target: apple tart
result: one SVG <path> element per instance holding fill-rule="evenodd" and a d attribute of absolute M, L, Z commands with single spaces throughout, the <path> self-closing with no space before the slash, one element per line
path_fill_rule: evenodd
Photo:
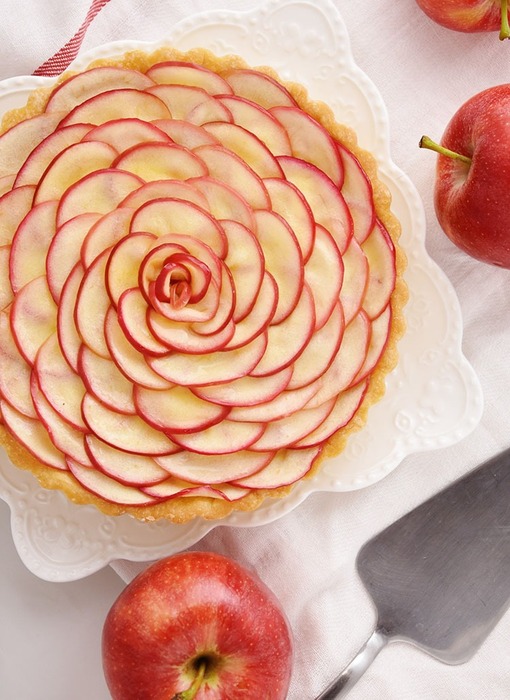
<path fill-rule="evenodd" d="M 384 393 L 384 378 L 397 362 L 396 343 L 402 332 L 406 289 L 402 277 L 405 259 L 398 245 L 399 225 L 390 210 L 390 196 L 378 178 L 374 159 L 358 147 L 353 131 L 337 123 L 328 106 L 310 100 L 302 85 L 283 83 L 270 68 L 250 68 L 239 57 L 217 57 L 202 49 L 183 53 L 164 47 L 150 54 L 139 51 L 95 62 L 84 71 L 64 74 L 53 86 L 34 90 L 26 106 L 5 115 L 0 138 L 0 436 L 13 464 L 32 471 L 44 487 L 62 490 L 74 503 L 93 504 L 107 514 L 185 522 L 194 517 L 222 518 L 234 509 L 255 510 L 268 496 L 283 497 L 297 482 L 314 474 L 324 458 L 340 453 L 350 433 L 365 424 L 368 407 Z"/>

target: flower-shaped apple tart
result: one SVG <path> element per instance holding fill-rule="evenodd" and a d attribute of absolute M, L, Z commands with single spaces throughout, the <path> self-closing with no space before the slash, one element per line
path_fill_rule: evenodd
<path fill-rule="evenodd" d="M 284 496 L 295 483 L 314 472 L 323 458 L 340 452 L 350 432 L 364 424 L 367 407 L 382 394 L 385 374 L 394 366 L 405 293 L 397 223 L 390 212 L 388 194 L 377 178 L 373 159 L 358 148 L 352 132 L 336 123 L 328 107 L 310 101 L 302 87 L 282 84 L 269 69 L 251 69 L 235 57 L 219 59 L 202 50 L 181 55 L 167 48 L 151 55 L 139 52 L 96 64 L 33 93 L 26 107 L 5 116 L 0 145 L 0 408 L 4 443 L 15 465 L 31 469 L 45 487 L 62 489 L 74 502 L 94 504 L 107 513 L 186 521 L 195 516 L 219 519 L 234 509 L 255 509 L 268 495 Z"/>

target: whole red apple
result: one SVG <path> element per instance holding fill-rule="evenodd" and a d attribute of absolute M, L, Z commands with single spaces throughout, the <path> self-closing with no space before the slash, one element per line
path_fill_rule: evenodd
<path fill-rule="evenodd" d="M 487 89 L 469 99 L 454 115 L 444 131 L 440 146 L 426 137 L 422 138 L 420 145 L 438 151 L 434 198 L 436 214 L 439 222 L 445 233 L 458 247 L 479 260 L 510 269 L 510 230 L 507 213 L 510 209 L 510 83 Z"/>
<path fill-rule="evenodd" d="M 485 32 L 499 30 L 501 40 L 510 37 L 510 30 L 508 14 L 508 0 L 415 0 L 421 9 L 433 20 L 439 24 L 450 29 L 462 32 Z"/>
<path fill-rule="evenodd" d="M 292 664 L 292 637 L 286 618 L 276 597 L 257 576 L 229 558 L 211 552 L 188 552 L 162 559 L 137 576 L 121 593 L 108 613 L 104 624 L 102 646 L 104 674 L 113 700 L 248 700 L 283 700 L 287 696 Z"/>

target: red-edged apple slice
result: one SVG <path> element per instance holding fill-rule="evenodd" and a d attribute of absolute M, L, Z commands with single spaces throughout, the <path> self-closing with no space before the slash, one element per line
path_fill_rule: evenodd
<path fill-rule="evenodd" d="M 369 317 L 375 319 L 385 310 L 395 286 L 396 275 L 395 250 L 393 243 L 388 233 L 381 223 L 377 222 L 372 232 L 362 245 L 363 252 L 367 258 L 369 270 L 368 283 L 362 305 Z"/>
<path fill-rule="evenodd" d="M 9 403 L 15 409 L 30 418 L 37 418 L 30 392 L 30 385 L 31 367 L 20 354 L 12 335 L 8 312 L 3 311 L 0 315 L 0 363 L 1 367 L 0 378 L 0 393 Z"/>
<path fill-rule="evenodd" d="M 133 347 L 126 337 L 119 323 L 115 308 L 112 306 L 108 311 L 105 322 L 105 336 L 112 359 L 129 381 L 153 389 L 164 389 L 169 388 L 171 384 L 155 373 L 148 365 L 143 355 Z"/>
<path fill-rule="evenodd" d="M 316 447 L 300 450 L 290 450 L 284 449 L 277 452 L 270 463 L 263 469 L 251 476 L 232 482 L 236 485 L 251 489 L 273 489 L 292 484 L 304 477 L 311 469 L 314 461 L 321 450 Z"/>
<path fill-rule="evenodd" d="M 156 455 L 171 454 L 179 448 L 162 432 L 149 425 L 138 415 L 129 415 L 116 412 L 107 407 L 90 394 L 86 394 L 82 407 L 84 418 L 91 431 L 99 438 L 111 446 L 134 454 L 149 455 Z"/>
<path fill-rule="evenodd" d="M 243 197 L 237 193 L 235 189 L 211 177 L 206 176 L 188 181 L 194 189 L 202 194 L 206 202 L 205 209 L 210 212 L 216 220 L 231 220 L 239 222 L 251 230 L 253 230 L 254 224 L 254 220 L 251 208 Z"/>
<path fill-rule="evenodd" d="M 18 173 L 15 182 L 15 186 L 20 186 L 29 184 L 36 185 L 39 181 L 47 168 L 56 156 L 68 147 L 81 141 L 84 136 L 90 131 L 91 126 L 86 124 L 76 124 L 65 128 L 60 128 L 46 137 L 30 154 Z"/>
<path fill-rule="evenodd" d="M 257 365 L 250 373 L 254 376 L 262 376 L 274 373 L 286 367 L 296 360 L 309 342 L 315 326 L 315 313 L 313 297 L 309 288 L 305 283 L 299 300 L 293 312 L 283 321 L 276 325 L 270 325 L 267 331 L 268 341 L 266 351 Z"/>
<path fill-rule="evenodd" d="M 41 276 L 28 283 L 20 290 L 15 298 L 11 308 L 11 321 L 13 336 L 22 356 L 32 365 L 39 348 L 56 329 L 57 313 L 57 308 L 49 290 L 45 277 Z"/>
<path fill-rule="evenodd" d="M 163 142 L 167 143 L 171 140 L 165 133 L 152 124 L 141 119 L 128 117 L 107 122 L 92 128 L 89 126 L 90 131 L 83 136 L 83 141 L 95 140 L 104 142 L 110 145 L 120 153 L 142 143 L 151 142 Z"/>
<path fill-rule="evenodd" d="M 274 116 L 262 106 L 238 96 L 231 96 L 227 95 L 219 98 L 222 104 L 227 107 L 232 115 L 234 123 L 244 128 L 261 140 L 274 156 L 283 155 L 292 155 L 291 144 L 286 130 Z"/>
<path fill-rule="evenodd" d="M 226 237 L 222 228 L 207 212 L 190 202 L 176 199 L 159 199 L 142 205 L 134 214 L 131 224 L 131 230 L 134 232 L 138 231 L 149 232 L 161 237 L 167 234 L 179 234 L 179 236 L 189 236 L 198 239 L 213 250 L 219 258 L 224 258 L 227 251 Z"/>
<path fill-rule="evenodd" d="M 167 179 L 176 180 L 183 180 L 208 174 L 206 166 L 192 151 L 174 143 L 158 143 L 143 143 L 135 146 L 123 152 L 113 164 L 113 167 L 130 172 L 147 181 Z"/>
<path fill-rule="evenodd" d="M 321 329 L 330 317 L 333 310 L 338 303 L 343 283 L 344 267 L 341 256 L 335 242 L 329 232 L 318 224 L 316 228 L 315 244 L 311 255 L 304 269 L 305 280 L 310 287 L 314 295 L 316 318 L 316 330 Z"/>
<path fill-rule="evenodd" d="M 110 251 L 106 250 L 95 260 L 85 273 L 76 298 L 75 319 L 76 327 L 84 343 L 92 350 L 103 357 L 110 358 L 104 335 L 104 325 L 106 314 L 110 305 L 110 300 L 105 285 L 105 273 Z"/>
<path fill-rule="evenodd" d="M 354 235 L 358 242 L 362 243 L 370 233 L 375 223 L 375 214 L 372 187 L 369 178 L 352 152 L 337 142 L 336 146 L 343 162 L 344 176 L 342 187 L 342 194 L 349 208 L 353 219 Z"/>
<path fill-rule="evenodd" d="M 239 500 L 248 494 L 249 490 L 227 484 L 221 483 L 213 486 L 209 485 L 194 485 L 171 477 L 165 482 L 142 489 L 149 494 L 161 499 L 167 500 L 176 497 L 200 497 L 222 499 L 231 502 Z"/>
<path fill-rule="evenodd" d="M 128 89 L 143 90 L 155 84 L 150 78 L 139 71 L 115 66 L 102 66 L 90 69 L 72 76 L 58 85 L 52 92 L 47 102 L 45 110 L 50 113 L 56 111 L 69 112 L 79 104 L 102 92 L 119 89 Z"/>
<path fill-rule="evenodd" d="M 247 423 L 224 420 L 219 423 L 196 433 L 178 435 L 174 433 L 173 438 L 175 442 L 191 452 L 207 455 L 219 455 L 237 452 L 248 448 L 261 437 L 266 427 L 265 423 Z M 222 481 L 226 480 L 224 475 Z"/>
<path fill-rule="evenodd" d="M 306 200 L 294 184 L 284 179 L 266 179 L 264 183 L 270 197 L 272 210 L 283 218 L 289 225 L 296 236 L 301 249 L 304 261 L 308 260 L 312 251 L 315 238 L 315 222 L 309 206 Z"/>
<path fill-rule="evenodd" d="M 200 335 L 194 332 L 191 324 L 175 322 L 165 318 L 158 314 L 149 311 L 148 324 L 155 337 L 172 349 L 176 351 L 192 354 L 200 354 L 208 352 L 215 352 L 224 348 L 233 335 L 234 331 L 234 325 L 232 321 L 224 327 L 221 331 L 211 335 Z"/>
<path fill-rule="evenodd" d="M 345 251 L 353 233 L 353 221 L 345 201 L 337 187 L 321 170 L 312 164 L 294 157 L 283 156 L 278 158 L 287 179 L 297 186 L 306 199 L 316 222 L 328 230 L 333 237 L 341 253 Z"/>
<path fill-rule="evenodd" d="M 104 473 L 119 482 L 127 485 L 144 486 L 160 483 L 168 479 L 168 472 L 156 463 L 155 458 L 144 455 L 134 455 L 114 448 L 90 433 L 85 439 L 85 445 L 92 463 Z"/>
<path fill-rule="evenodd" d="M 278 290 L 275 282 L 273 278 L 269 273 L 265 273 L 263 279 L 262 284 L 253 307 L 245 317 L 235 325 L 235 331 L 232 337 L 226 346 L 226 349 L 234 349 L 243 346 L 250 342 L 267 328 L 272 321 L 275 313 L 278 300 Z"/>
<path fill-rule="evenodd" d="M 202 159 L 209 171 L 210 176 L 234 188 L 253 209 L 270 209 L 270 200 L 261 178 L 240 158 L 230 151 L 222 146 L 207 145 L 196 148 L 194 152 Z"/>
<path fill-rule="evenodd" d="M 107 249 L 113 246 L 120 240 L 129 234 L 132 212 L 128 209 L 119 208 L 104 215 L 92 224 L 89 232 L 84 239 L 81 248 L 80 252 L 82 264 L 86 268 L 90 267 L 95 259 Z"/>
<path fill-rule="evenodd" d="M 62 117 L 62 114 L 42 114 L 18 123 L 7 130 L 0 137 L 0 177 L 18 172 L 29 155 L 48 135 L 52 133 Z"/>
<path fill-rule="evenodd" d="M 211 135 L 206 132 L 202 127 L 183 120 L 175 119 L 166 119 L 164 120 L 154 120 L 153 125 L 169 136 L 172 141 L 179 145 L 192 150 L 200 146 L 218 144 L 217 140 Z"/>
<path fill-rule="evenodd" d="M 148 308 L 146 299 L 138 288 L 132 288 L 124 292 L 120 297 L 118 301 L 118 317 L 119 323 L 126 337 L 136 350 L 137 350 L 145 356 L 166 356 L 169 352 L 169 347 L 157 340 L 148 325 L 147 317 L 148 313 Z"/>
<path fill-rule="evenodd" d="M 66 190 L 81 179 L 93 171 L 110 167 L 113 161 L 118 156 L 117 151 L 110 146 L 100 142 L 81 142 L 70 146 L 59 154 L 50 164 L 38 184 L 34 197 L 34 204 L 50 200 L 60 199 Z"/>
<path fill-rule="evenodd" d="M 277 161 L 269 149 L 259 138 L 243 127 L 233 123 L 225 122 L 211 122 L 202 126 L 206 131 L 214 136 L 223 146 L 237 155 L 262 178 L 283 176 L 283 172 Z"/>
<path fill-rule="evenodd" d="M 132 233 L 121 239 L 114 247 L 109 255 L 105 270 L 105 283 L 110 299 L 116 307 L 122 294 L 127 290 L 138 286 L 140 265 L 155 238 L 153 234 L 145 233 Z"/>
<path fill-rule="evenodd" d="M 175 386 L 167 390 L 156 391 L 137 386 L 134 390 L 134 401 L 140 416 L 150 425 L 159 430 L 174 434 L 200 431 L 218 423 L 224 419 L 228 413 L 229 409 L 225 407 L 212 404 L 201 399 L 195 395 L 186 387 Z"/>
<path fill-rule="evenodd" d="M 105 214 L 115 210 L 120 203 L 132 192 L 138 189 L 144 183 L 138 176 L 129 172 L 111 168 L 107 168 L 90 173 L 68 188 L 61 198 L 57 214 L 57 225 L 60 226 L 77 216 L 86 213 L 94 213 Z"/>
<path fill-rule="evenodd" d="M 372 329 L 369 346 L 364 363 L 352 383 L 357 383 L 370 374 L 380 359 L 386 347 L 389 337 L 392 318 L 392 312 L 391 305 L 389 303 L 385 310 L 371 323 Z"/>
<path fill-rule="evenodd" d="M 109 408 L 120 413 L 132 414 L 136 413 L 132 395 L 133 391 L 132 383 L 122 374 L 115 363 L 98 355 L 83 344 L 79 354 L 79 372 L 87 391 L 92 394 Z"/>
<path fill-rule="evenodd" d="M 258 336 L 248 344 L 238 349 L 200 355 L 189 355 L 181 353 L 176 353 L 160 358 L 148 358 L 148 363 L 156 372 L 169 381 L 190 386 L 202 386 L 232 381 L 250 373 L 259 362 L 266 348 L 267 342 L 267 333 Z"/>
<path fill-rule="evenodd" d="M 99 220 L 100 214 L 81 214 L 59 228 L 51 241 L 46 258 L 46 272 L 49 288 L 54 299 L 58 304 L 63 287 L 73 268 L 80 260 L 80 251 L 82 244 L 92 227 Z M 57 203 L 50 202 L 41 204 L 36 208 L 49 206 Z"/>
<path fill-rule="evenodd" d="M 360 310 L 367 288 L 369 276 L 369 270 L 368 261 L 361 247 L 353 237 L 350 243 L 342 258 L 344 269 L 343 283 L 340 295 L 340 299 L 344 312 L 346 324 L 350 322 Z"/>
<path fill-rule="evenodd" d="M 231 86 L 236 95 L 247 99 L 261 105 L 267 109 L 277 106 L 295 106 L 296 102 L 288 90 L 272 77 L 257 70 L 234 68 L 224 73 L 224 77 Z"/>
<path fill-rule="evenodd" d="M 13 301 L 13 292 L 11 286 L 9 272 L 9 267 L 11 250 L 11 246 L 7 245 L 3 246 L 0 246 L 0 311 L 4 309 Z"/>
<path fill-rule="evenodd" d="M 173 119 L 186 121 L 199 126 L 212 121 L 233 121 L 227 108 L 201 88 L 183 85 L 157 85 L 148 89 L 146 94 L 157 96 L 167 107 Z"/>
<path fill-rule="evenodd" d="M 278 301 L 273 323 L 277 324 L 288 318 L 295 308 L 303 289 L 304 277 L 303 261 L 300 247 L 295 235 L 283 218 L 271 211 L 261 210 L 254 212 L 256 224 L 256 234 L 264 255 L 266 271 L 272 275 L 278 287 Z"/>
<path fill-rule="evenodd" d="M 205 320 L 192 325 L 194 331 L 205 336 L 222 332 L 225 327 L 231 323 L 232 318 L 235 306 L 235 289 L 231 274 L 227 266 L 221 263 L 221 278 L 219 284 L 219 294 L 218 305 L 213 317 L 209 320 Z M 213 286 L 209 283 L 209 287 Z"/>
<path fill-rule="evenodd" d="M 185 85 L 202 88 L 211 95 L 232 93 L 232 89 L 228 83 L 220 76 L 214 72 L 200 65 L 191 62 L 171 61 L 165 61 L 154 65 L 147 70 L 146 75 L 158 84 L 170 84 Z"/>
<path fill-rule="evenodd" d="M 120 505 L 133 506 L 146 506 L 158 502 L 159 499 L 148 495 L 135 487 L 123 484 L 101 472 L 95 469 L 80 464 L 73 460 L 68 460 L 69 469 L 77 481 L 88 491 L 108 502 Z"/>
<path fill-rule="evenodd" d="M 102 92 L 88 99 L 77 106 L 60 122 L 60 126 L 67 126 L 71 124 L 82 123 L 97 125 L 126 117 L 137 118 L 150 122 L 154 120 L 171 118 L 171 114 L 163 101 L 149 92 L 126 88 L 127 89 L 114 89 Z"/>
<path fill-rule="evenodd" d="M 9 191 L 0 198 L 0 245 L 10 245 L 15 234 L 21 222 L 30 210 L 32 206 L 35 189 L 33 185 L 27 185 Z"/>
<path fill-rule="evenodd" d="M 295 443 L 292 447 L 299 448 L 306 448 L 321 444 L 349 422 L 357 411 L 362 401 L 365 394 L 368 382 L 362 382 L 340 394 L 336 400 L 332 410 L 321 425 L 305 437 Z"/>
<path fill-rule="evenodd" d="M 293 414 L 302 409 L 319 388 L 311 384 L 295 390 L 285 390 L 267 402 L 251 406 L 244 406 L 234 407 L 229 415 L 229 419 L 233 421 L 262 422 L 267 423 L 281 419 Z"/>
<path fill-rule="evenodd" d="M 34 365 L 35 376 L 39 386 L 45 398 L 55 411 L 66 421 L 77 430 L 85 431 L 86 427 L 81 414 L 81 405 L 85 392 L 85 387 L 81 377 L 71 368 L 63 356 L 59 344 L 56 332 L 48 338 L 38 351 Z"/>
<path fill-rule="evenodd" d="M 62 288 L 59 302 L 57 320 L 57 330 L 59 339 L 59 343 L 63 354 L 67 361 L 74 370 L 78 372 L 78 356 L 82 340 L 75 323 L 75 313 L 76 299 L 83 280 L 84 270 L 81 263 L 77 263 L 73 268 Z"/>
<path fill-rule="evenodd" d="M 127 196 L 120 206 L 132 209 L 137 209 L 149 202 L 158 199 L 179 199 L 188 201 L 204 209 L 209 210 L 208 201 L 204 195 L 188 182 L 173 180 L 156 180 L 144 184 L 138 189 Z"/>
<path fill-rule="evenodd" d="M 26 449 L 41 462 L 44 464 L 63 471 L 67 471 L 67 467 L 65 457 L 60 450 L 55 447 L 50 438 L 47 431 L 39 419 L 30 418 L 19 412 L 5 401 L 0 401 L 0 404 L 3 420 L 7 428 Z"/>
<path fill-rule="evenodd" d="M 49 403 L 41 390 L 36 378 L 35 374 L 32 375 L 31 388 L 32 396 L 35 408 L 42 423 L 48 432 L 55 447 L 68 456 L 69 456 L 83 464 L 90 465 L 90 461 L 86 452 L 84 442 L 84 433 L 75 428 L 65 420 Z"/>
<path fill-rule="evenodd" d="M 193 387 L 192 391 L 198 396 L 210 402 L 234 407 L 253 406 L 271 401 L 280 395 L 288 386 L 292 373 L 292 367 L 288 367 L 281 371 L 265 377 L 256 377 L 245 376 L 228 383 L 207 386 Z"/>
<path fill-rule="evenodd" d="M 163 467 L 170 475 L 185 481 L 197 484 L 219 484 L 236 479 L 244 478 L 258 472 L 268 464 L 274 453 L 251 452 L 246 450 L 237 453 L 234 459 L 228 459 L 221 455 L 201 455 L 183 451 L 177 454 L 156 458 L 157 463 Z"/>
<path fill-rule="evenodd" d="M 8 175 L 0 176 L 0 197 L 2 196 L 11 190 L 14 184 L 16 178 L 16 174 L 10 174 Z"/>
<path fill-rule="evenodd" d="M 46 270 L 45 262 L 50 244 L 55 234 L 55 222 L 57 203 L 52 201 L 35 206 L 22 221 L 13 237 L 10 258 L 10 282 L 15 293 L 20 290 L 23 286 L 37 277 L 45 274 Z"/>

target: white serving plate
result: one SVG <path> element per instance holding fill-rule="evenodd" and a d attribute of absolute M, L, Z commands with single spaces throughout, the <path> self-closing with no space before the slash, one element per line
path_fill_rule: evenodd
<path fill-rule="evenodd" d="M 101 46 L 80 56 L 69 68 L 82 69 L 95 59 L 138 48 L 151 51 L 166 43 L 183 50 L 201 46 L 220 54 L 235 53 L 252 65 L 271 65 L 284 80 L 295 80 L 307 86 L 311 98 L 327 101 L 339 121 L 350 125 L 358 134 L 360 145 L 372 152 L 378 161 L 381 177 L 393 195 L 393 209 L 403 227 L 401 243 L 408 257 L 406 279 L 411 297 L 406 308 L 407 332 L 399 344 L 400 362 L 388 379 L 385 397 L 371 409 L 365 429 L 351 437 L 342 455 L 328 461 L 314 478 L 299 483 L 284 500 L 268 500 L 254 513 L 233 512 L 220 525 L 251 527 L 271 522 L 290 512 L 315 491 L 340 492 L 371 486 L 397 467 L 406 455 L 455 444 L 473 430 L 480 420 L 483 402 L 479 381 L 461 351 L 462 321 L 459 304 L 451 284 L 425 251 L 425 219 L 421 200 L 411 181 L 393 164 L 389 151 L 389 130 L 386 110 L 379 92 L 352 59 L 348 35 L 341 16 L 329 0 L 272 0 L 248 12 L 217 11 L 194 15 L 176 25 L 172 32 L 156 43 L 124 41 Z M 23 563 L 36 575 L 46 580 L 65 581 L 85 577 L 118 558 L 147 562 L 190 547 L 218 524 L 198 519 L 182 526 L 167 522 L 141 523 L 128 516 L 107 517 L 91 506 L 76 506 L 60 493 L 42 489 L 32 475 L 14 467 L 2 452 L 0 456 L 0 496 L 11 506 L 13 539 Z M 52 83 L 53 79 L 26 76 L 0 81 L 0 113 L 24 104 L 28 93 L 36 87 Z"/>

